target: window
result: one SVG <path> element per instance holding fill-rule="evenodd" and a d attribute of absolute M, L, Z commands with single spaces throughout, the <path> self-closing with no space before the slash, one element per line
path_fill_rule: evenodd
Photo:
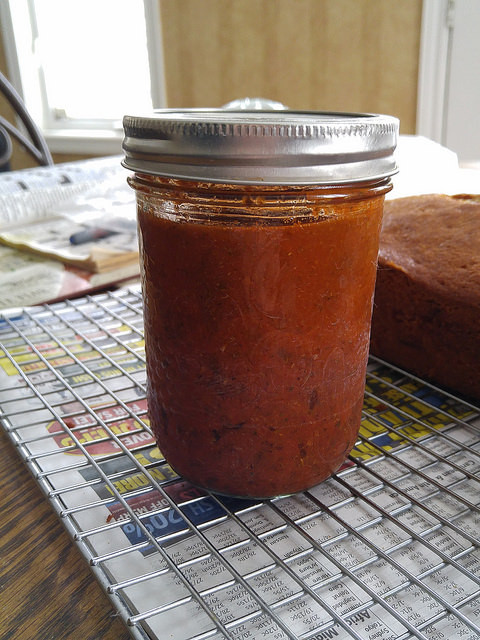
<path fill-rule="evenodd" d="M 478 3 L 467 0 L 462 0 L 439 2 L 435 0 L 424 0 L 423 7 L 417 118 L 417 134 L 428 137 L 456 152 L 462 166 L 476 168 L 480 167 L 480 127 L 478 123 L 478 115 L 480 107 L 480 79 L 475 66 L 480 54 L 480 45 L 478 37 L 480 22 L 480 15 Z"/>
<path fill-rule="evenodd" d="M 6 52 L 10 78 L 24 99 L 28 110 L 42 130 L 52 151 L 106 153 L 119 152 L 122 135 L 122 116 L 127 113 L 146 113 L 165 104 L 160 23 L 157 0 L 10 0 L 0 3 L 3 40 Z"/>

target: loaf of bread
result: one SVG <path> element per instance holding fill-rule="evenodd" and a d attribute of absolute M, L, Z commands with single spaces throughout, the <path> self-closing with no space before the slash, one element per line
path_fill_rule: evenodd
<path fill-rule="evenodd" d="M 467 195 L 449 196 L 436 194 L 407 197 L 386 202 L 380 242 L 379 259 L 372 325 L 371 352 L 375 355 L 451 391 L 464 396 L 480 399 L 480 197 Z"/>

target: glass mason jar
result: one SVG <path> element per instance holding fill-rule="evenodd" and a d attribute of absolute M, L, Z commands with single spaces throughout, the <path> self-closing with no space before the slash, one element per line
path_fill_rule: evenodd
<path fill-rule="evenodd" d="M 358 437 L 362 410 L 379 237 L 385 193 L 391 188 L 390 177 L 396 169 L 393 154 L 398 128 L 397 119 L 373 115 L 278 112 L 166 111 L 147 118 L 125 117 L 124 165 L 135 172 L 128 180 L 136 192 L 143 288 L 149 415 L 158 446 L 171 466 L 188 481 L 215 492 L 242 497 L 266 498 L 305 490 L 330 476 L 343 463 Z"/>

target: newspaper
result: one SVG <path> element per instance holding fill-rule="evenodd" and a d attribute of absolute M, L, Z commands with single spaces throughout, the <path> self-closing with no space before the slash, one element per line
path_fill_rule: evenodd
<path fill-rule="evenodd" d="M 81 173 L 76 165 L 51 167 L 21 172 L 0 177 L 0 218 L 9 221 L 0 228 L 0 242 L 9 246 L 38 254 L 48 259 L 53 259 L 97 273 L 138 262 L 138 244 L 136 232 L 136 218 L 135 195 L 126 182 L 126 173 L 116 158 L 94 162 L 87 161 L 86 168 L 93 164 L 94 172 L 85 170 Z M 55 177 L 59 184 L 52 186 Z M 68 171 L 70 166 L 77 170 Z M 2 195 L 2 188 L 7 192 Z"/>
<path fill-rule="evenodd" d="M 76 297 L 97 291 L 106 286 L 111 287 L 120 283 L 138 280 L 139 272 L 138 262 L 134 262 L 96 274 L 80 268 L 71 267 L 58 261 L 44 258 L 37 255 L 0 245 L 0 309 L 54 302 L 61 299 Z"/>
<path fill-rule="evenodd" d="M 99 182 L 108 180 L 125 174 L 125 170 L 121 165 L 121 155 L 60 164 L 8 172 L 0 174 L 0 225 L 5 224 L 31 220 L 49 216 L 50 208 L 67 201 L 91 188 L 97 186 Z"/>
<path fill-rule="evenodd" d="M 180 478 L 162 457 L 149 429 L 140 297 L 137 289 L 8 315 L 0 323 L 0 420 L 82 550 L 109 588 L 113 601 L 135 635 L 163 640 L 288 638 L 393 640 L 412 638 L 476 640 L 480 623 L 478 475 L 480 467 L 479 411 L 374 362 L 370 367 L 361 438 L 349 461 L 339 473 L 309 492 L 265 502 L 213 496 Z"/>
<path fill-rule="evenodd" d="M 135 195 L 126 182 L 126 173 L 120 163 L 120 156 L 110 157 L 4 173 L 0 177 L 0 308 L 37 304 L 75 296 L 139 277 L 140 270 L 136 224 Z M 85 236 L 80 243 L 71 242 L 76 235 Z M 98 239 L 93 232 L 101 232 Z"/>

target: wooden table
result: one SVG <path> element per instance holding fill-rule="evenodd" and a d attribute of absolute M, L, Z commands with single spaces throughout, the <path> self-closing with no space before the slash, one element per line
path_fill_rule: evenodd
<path fill-rule="evenodd" d="M 0 428 L 0 637 L 4 640 L 125 640 L 132 638 L 125 626 L 117 616 L 108 599 L 91 573 L 85 560 L 77 549 L 1 427 Z"/>

